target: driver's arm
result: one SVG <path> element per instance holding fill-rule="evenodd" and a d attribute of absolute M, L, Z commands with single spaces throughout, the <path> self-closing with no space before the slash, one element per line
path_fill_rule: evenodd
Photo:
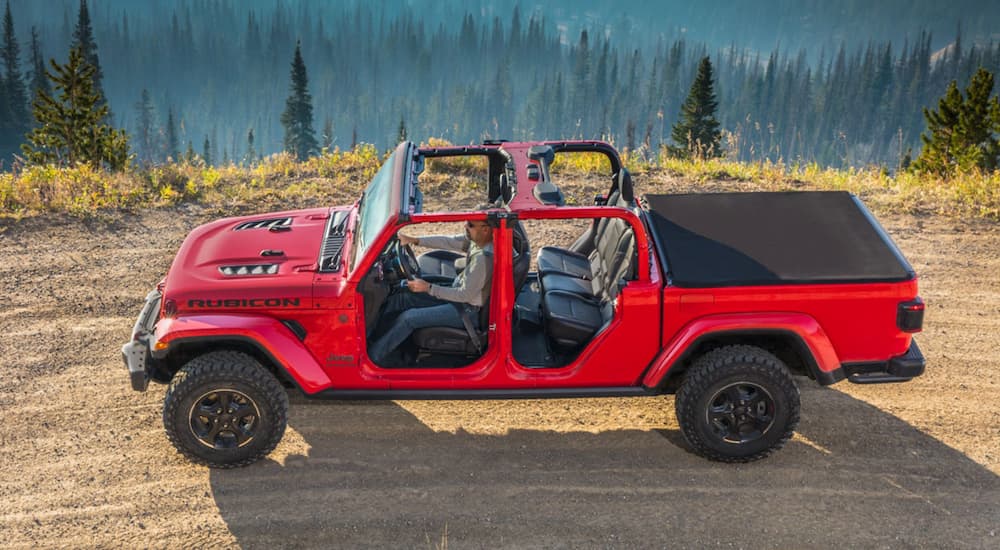
<path fill-rule="evenodd" d="M 415 239 L 415 244 L 424 247 L 438 249 L 450 250 L 458 252 L 464 252 L 468 251 L 470 240 L 463 234 L 451 236 L 422 236 Z"/>

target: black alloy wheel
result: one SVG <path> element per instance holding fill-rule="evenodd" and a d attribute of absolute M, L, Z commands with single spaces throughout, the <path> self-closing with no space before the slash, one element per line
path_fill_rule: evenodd
<path fill-rule="evenodd" d="M 275 448 L 282 437 L 287 424 L 288 396 L 284 388 L 272 373 L 251 356 L 237 351 L 217 351 L 195 357 L 176 373 L 165 395 L 163 414 L 163 423 L 168 438 L 178 451 L 194 462 L 216 468 L 229 468 L 248 465 L 267 455 Z"/>
<path fill-rule="evenodd" d="M 260 412 L 255 402 L 249 397 L 241 392 L 231 389 L 224 389 L 208 392 L 195 400 L 189 412 L 189 423 L 192 434 L 203 444 L 212 449 L 228 449 L 245 446 L 253 441 L 260 421 Z"/>
<path fill-rule="evenodd" d="M 736 444 L 746 443 L 763 437 L 773 425 L 775 418 L 775 405 L 773 397 L 761 386 L 745 381 L 741 381 L 726 386 L 717 392 L 710 400 L 710 405 L 706 411 L 707 421 L 713 428 L 716 436 L 723 441 Z"/>
<path fill-rule="evenodd" d="M 763 458 L 784 445 L 792 436 L 799 420 L 800 408 L 799 392 L 785 364 L 770 352 L 755 346 L 734 345 L 714 349 L 701 356 L 688 368 L 675 400 L 675 411 L 684 437 L 694 452 L 709 459 L 724 462 L 749 462 Z"/>

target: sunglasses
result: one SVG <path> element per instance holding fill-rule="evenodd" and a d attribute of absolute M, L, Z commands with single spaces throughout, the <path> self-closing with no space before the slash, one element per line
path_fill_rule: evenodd
<path fill-rule="evenodd" d="M 480 227 L 485 227 L 488 225 L 484 223 L 478 223 L 478 224 L 471 221 L 467 221 L 466 223 L 466 227 L 471 228 L 469 229 Z"/>

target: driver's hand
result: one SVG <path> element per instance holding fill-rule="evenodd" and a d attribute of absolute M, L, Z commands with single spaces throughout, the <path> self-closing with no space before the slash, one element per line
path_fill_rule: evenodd
<path fill-rule="evenodd" d="M 417 245 L 419 240 L 418 238 L 412 237 L 399 233 L 398 235 L 398 239 L 403 245 L 407 245 L 412 246 Z"/>
<path fill-rule="evenodd" d="M 428 292 L 431 285 L 427 281 L 420 279 L 416 279 L 407 281 L 407 285 L 410 291 L 418 293 Z"/>

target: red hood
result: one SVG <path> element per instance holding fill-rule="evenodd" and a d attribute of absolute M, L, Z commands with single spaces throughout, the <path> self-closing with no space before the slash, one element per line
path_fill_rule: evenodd
<path fill-rule="evenodd" d="M 167 297 L 176 300 L 179 308 L 198 307 L 202 300 L 222 300 L 260 298 L 298 298 L 303 307 L 310 301 L 312 281 L 317 269 L 324 236 L 331 216 L 338 210 L 348 209 L 317 208 L 223 219 L 201 226 L 192 231 L 182 245 L 170 269 L 165 286 Z"/>

